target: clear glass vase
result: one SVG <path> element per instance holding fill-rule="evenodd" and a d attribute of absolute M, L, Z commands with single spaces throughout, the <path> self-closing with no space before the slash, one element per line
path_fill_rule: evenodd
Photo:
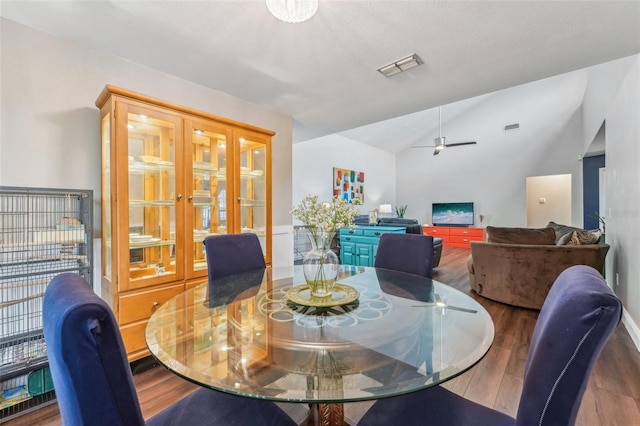
<path fill-rule="evenodd" d="M 339 261 L 337 255 L 329 248 L 334 235 L 334 232 L 327 232 L 323 230 L 319 230 L 311 234 L 312 249 L 304 256 L 303 263 L 304 276 L 313 297 L 330 297 L 337 278 Z"/>

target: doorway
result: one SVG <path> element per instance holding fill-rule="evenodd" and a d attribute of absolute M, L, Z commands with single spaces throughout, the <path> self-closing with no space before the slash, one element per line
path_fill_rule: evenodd
<path fill-rule="evenodd" d="M 540 228 L 545 227 L 551 221 L 562 224 L 571 224 L 572 207 L 571 174 L 565 174 L 563 175 L 556 175 L 527 177 L 526 182 L 527 222 L 527 227 L 532 228 Z"/>

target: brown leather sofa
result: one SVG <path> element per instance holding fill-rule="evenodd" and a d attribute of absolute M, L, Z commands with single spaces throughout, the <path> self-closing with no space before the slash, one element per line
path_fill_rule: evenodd
<path fill-rule="evenodd" d="M 556 244 L 556 240 L 561 240 L 561 235 L 556 236 L 555 228 L 551 227 L 537 229 L 517 228 L 499 228 L 487 227 L 487 242 L 471 242 L 471 255 L 468 261 L 469 277 L 471 288 L 484 297 L 504 303 L 525 308 L 540 309 L 552 284 L 561 272 L 571 266 L 580 264 L 592 266 L 602 274 L 606 255 L 610 245 L 600 243 L 579 245 Z"/>

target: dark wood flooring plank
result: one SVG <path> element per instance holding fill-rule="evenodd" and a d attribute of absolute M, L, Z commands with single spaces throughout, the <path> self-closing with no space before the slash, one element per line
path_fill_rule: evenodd
<path fill-rule="evenodd" d="M 592 379 L 588 385 L 584 395 L 576 421 L 576 424 L 582 426 L 596 426 L 601 424 L 601 415 L 598 410 L 597 401 L 597 387 Z"/>
<path fill-rule="evenodd" d="M 512 351 L 497 346 L 493 346 L 489 353 L 485 357 L 482 362 L 478 364 L 474 370 L 472 379 L 463 396 L 480 404 L 491 407 L 494 406 L 510 355 Z"/>
<path fill-rule="evenodd" d="M 616 394 L 599 388 L 595 393 L 595 401 L 597 410 L 599 414 L 599 419 L 602 425 L 640 425 L 640 415 L 638 411 L 638 407 L 635 400 L 629 396 Z"/>
<path fill-rule="evenodd" d="M 519 397 L 522 391 L 523 379 L 509 374 L 505 374 L 502 379 L 495 403 L 493 408 L 509 415 L 515 417 L 517 413 L 519 402 Z"/>

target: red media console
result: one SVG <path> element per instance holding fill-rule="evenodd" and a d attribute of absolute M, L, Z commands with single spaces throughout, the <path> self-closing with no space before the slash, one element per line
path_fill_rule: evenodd
<path fill-rule="evenodd" d="M 484 241 L 484 228 L 458 227 L 432 226 L 423 226 L 423 233 L 435 237 L 443 238 L 443 242 L 444 246 L 453 247 L 470 248 L 470 241 Z"/>

